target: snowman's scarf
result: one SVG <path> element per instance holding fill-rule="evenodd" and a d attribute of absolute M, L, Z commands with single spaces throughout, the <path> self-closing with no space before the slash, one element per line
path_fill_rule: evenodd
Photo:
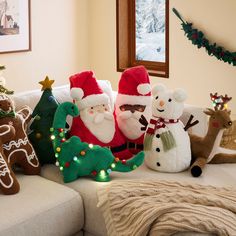
<path fill-rule="evenodd" d="M 166 128 L 166 123 L 176 123 L 180 120 L 176 119 L 165 119 L 152 116 L 152 118 L 151 118 L 148 126 L 147 129 L 144 140 L 144 151 L 150 151 L 152 146 L 152 143 L 155 132 L 157 129 Z M 160 135 L 161 140 L 163 144 L 163 146 L 164 152 L 165 152 L 175 147 L 176 147 L 176 142 L 174 137 L 170 130 L 163 132 Z"/>

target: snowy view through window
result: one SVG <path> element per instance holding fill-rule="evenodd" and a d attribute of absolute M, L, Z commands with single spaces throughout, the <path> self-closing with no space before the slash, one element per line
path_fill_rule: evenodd
<path fill-rule="evenodd" d="M 136 0 L 136 60 L 141 60 L 159 62 L 165 62 L 165 4 L 165 0 Z"/>

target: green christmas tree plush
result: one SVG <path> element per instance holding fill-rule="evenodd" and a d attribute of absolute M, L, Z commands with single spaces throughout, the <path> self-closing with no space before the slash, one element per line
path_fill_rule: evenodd
<path fill-rule="evenodd" d="M 51 87 L 54 81 L 55 80 L 50 80 L 47 76 L 44 81 L 40 81 L 39 84 L 41 84 L 43 93 L 39 101 L 34 110 L 32 115 L 33 121 L 30 127 L 31 133 L 29 134 L 29 138 L 35 150 L 41 165 L 46 164 L 55 163 L 55 157 L 50 137 L 50 127 L 52 127 L 55 112 L 59 104 L 55 98 L 52 93 L 52 89 Z"/>

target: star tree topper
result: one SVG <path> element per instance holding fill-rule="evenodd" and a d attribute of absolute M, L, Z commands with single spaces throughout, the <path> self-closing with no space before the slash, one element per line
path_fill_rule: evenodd
<path fill-rule="evenodd" d="M 47 75 L 46 78 L 42 81 L 41 81 L 38 83 L 42 85 L 42 89 L 41 90 L 43 91 L 47 89 L 50 89 L 51 91 L 52 87 L 51 87 L 54 82 L 54 80 L 49 80 L 49 78 Z"/>

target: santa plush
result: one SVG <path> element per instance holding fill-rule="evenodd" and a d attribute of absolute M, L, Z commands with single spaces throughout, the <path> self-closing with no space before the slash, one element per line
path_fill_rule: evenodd
<path fill-rule="evenodd" d="M 80 116 L 73 118 L 70 134 L 72 136 L 74 135 L 80 137 L 81 141 L 110 148 L 113 153 L 115 157 L 119 157 L 121 159 L 126 159 L 131 158 L 132 154 L 127 148 L 126 141 L 123 135 L 119 130 L 116 122 L 110 105 L 110 101 L 108 95 L 103 92 L 96 79 L 92 71 L 85 71 L 78 74 L 74 75 L 70 77 L 71 95 L 78 107 L 80 111 Z"/>
<path fill-rule="evenodd" d="M 122 74 L 119 82 L 118 91 L 115 107 L 115 113 L 119 128 L 127 139 L 128 145 L 127 145 L 130 151 L 135 154 L 143 149 L 143 142 L 145 130 L 141 129 L 143 125 L 142 123 L 149 120 L 151 116 L 151 88 L 149 78 L 147 71 L 144 66 L 138 66 L 132 68 L 126 69 Z"/>

